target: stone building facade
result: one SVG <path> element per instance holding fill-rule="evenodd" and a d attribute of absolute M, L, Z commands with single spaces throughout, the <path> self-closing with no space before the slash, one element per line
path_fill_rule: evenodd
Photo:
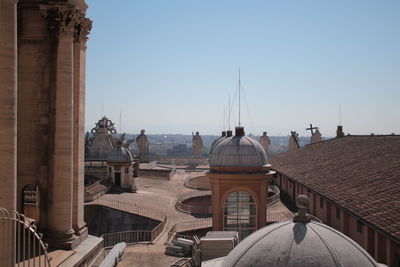
<path fill-rule="evenodd" d="M 0 124 L 2 128 L 0 135 L 0 206 L 10 210 L 22 211 L 24 204 L 23 190 L 28 184 L 37 186 L 40 206 L 38 215 L 40 231 L 45 233 L 45 239 L 52 248 L 72 249 L 87 237 L 87 229 L 83 218 L 84 176 L 84 134 L 86 42 L 92 23 L 85 15 L 87 6 L 83 0 L 44 1 L 22 0 L 1 0 L 0 11 L 0 83 L 1 91 Z M 1 261 L 4 255 L 0 255 Z"/>

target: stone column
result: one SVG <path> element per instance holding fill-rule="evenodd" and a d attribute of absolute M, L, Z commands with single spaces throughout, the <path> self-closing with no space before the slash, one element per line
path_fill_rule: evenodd
<path fill-rule="evenodd" d="M 86 225 L 84 221 L 84 158 L 85 136 L 84 128 L 85 122 L 85 85 L 86 63 L 86 46 L 87 36 L 91 28 L 92 23 L 88 18 L 84 18 L 82 13 L 82 19 L 75 29 L 75 36 L 73 45 L 74 59 L 74 103 L 73 107 L 74 111 L 73 132 L 73 227 L 76 233 L 81 239 L 85 239 L 88 233 Z"/>
<path fill-rule="evenodd" d="M 49 19 L 57 21 L 59 25 L 58 44 L 57 46 L 55 70 L 55 93 L 53 127 L 54 143 L 51 158 L 51 170 L 49 180 L 49 185 L 47 231 L 48 235 L 47 240 L 53 248 L 58 248 L 71 249 L 77 245 L 75 232 L 72 228 L 73 194 L 73 94 L 74 90 L 73 83 L 73 37 L 76 21 L 76 11 L 72 8 L 64 6 L 52 6 L 47 8 L 46 12 Z"/>
<path fill-rule="evenodd" d="M 16 16 L 16 0 L 0 0 L 0 125 L 1 129 L 0 136 L 0 207 L 6 208 L 10 212 L 16 209 L 16 141 L 17 129 L 16 125 L 17 77 L 17 58 L 16 35 L 17 31 Z M 0 266 L 10 266 L 14 264 L 13 251 L 9 248 L 14 246 L 14 237 L 11 233 L 2 231 L 2 235 L 11 234 L 8 236 L 1 236 L 0 241 Z M 0 221 L 0 229 L 7 225 Z M 0 216 L 4 216 L 4 213 L 0 213 Z"/>

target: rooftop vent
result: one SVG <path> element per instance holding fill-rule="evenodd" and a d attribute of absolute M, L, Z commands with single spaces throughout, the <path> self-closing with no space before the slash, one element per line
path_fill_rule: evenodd
<path fill-rule="evenodd" d="M 245 127 L 239 127 L 241 126 L 235 128 L 235 135 L 238 136 L 243 136 L 245 135 L 244 128 Z"/>

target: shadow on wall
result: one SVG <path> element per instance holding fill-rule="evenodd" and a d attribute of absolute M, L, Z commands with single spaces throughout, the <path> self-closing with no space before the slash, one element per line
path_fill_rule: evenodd
<path fill-rule="evenodd" d="M 134 214 L 129 213 L 120 211 L 106 207 L 98 205 L 85 205 L 85 220 L 87 223 L 90 235 L 100 236 L 106 233 L 110 233 L 127 231 L 140 230 L 151 231 L 161 222 L 156 220 L 155 220 Z"/>

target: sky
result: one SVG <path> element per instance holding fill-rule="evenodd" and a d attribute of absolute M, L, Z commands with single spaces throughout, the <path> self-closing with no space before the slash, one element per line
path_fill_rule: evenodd
<path fill-rule="evenodd" d="M 89 36 L 87 52 L 86 109 L 86 129 L 90 130 L 104 114 L 115 123 L 118 132 L 139 133 L 142 128 L 149 134 L 176 133 L 189 134 L 198 130 L 202 134 L 218 134 L 227 127 L 229 99 L 231 106 L 231 129 L 238 124 L 238 73 L 240 67 L 241 77 L 241 122 L 246 132 L 258 135 L 265 131 L 270 135 L 287 135 L 294 130 L 303 135 L 311 135 L 306 129 L 310 123 L 319 127 L 323 136 L 334 136 L 337 125 L 341 123 L 346 134 L 400 134 L 400 15 L 400 1 L 378 0 L 293 1 L 241 0 L 204 0 L 200 1 L 178 0 L 120 0 L 112 2 L 103 0 L 86 0 L 88 5 L 87 16 L 93 20 L 93 28 Z"/>

